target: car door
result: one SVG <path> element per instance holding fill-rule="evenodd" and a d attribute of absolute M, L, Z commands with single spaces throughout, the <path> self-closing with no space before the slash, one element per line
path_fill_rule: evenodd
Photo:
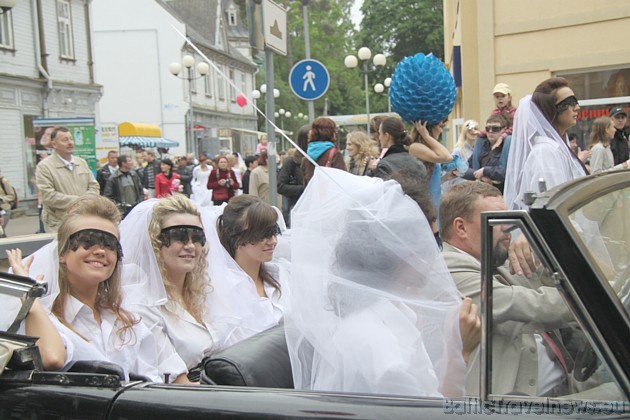
<path fill-rule="evenodd" d="M 529 211 L 483 213 L 482 309 L 483 315 L 479 396 L 484 406 L 500 412 L 580 415 L 628 413 L 630 354 L 628 343 L 630 324 L 628 320 L 628 292 L 630 277 L 628 258 L 630 211 L 630 178 L 627 172 L 590 177 L 555 188 L 539 197 Z M 532 251 L 537 268 L 530 278 L 512 275 L 507 264 L 497 266 L 497 239 L 507 233 L 526 238 Z M 497 276 L 512 285 L 530 289 L 539 298 L 524 301 L 528 306 L 521 305 L 508 316 L 498 310 L 505 302 L 495 298 Z M 563 300 L 546 299 L 554 294 Z"/>

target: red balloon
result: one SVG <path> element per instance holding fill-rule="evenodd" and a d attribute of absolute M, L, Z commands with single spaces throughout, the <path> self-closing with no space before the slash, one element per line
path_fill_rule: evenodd
<path fill-rule="evenodd" d="M 241 107 L 244 107 L 247 103 L 247 98 L 242 94 L 238 94 L 236 98 L 236 100 L 237 104 Z"/>

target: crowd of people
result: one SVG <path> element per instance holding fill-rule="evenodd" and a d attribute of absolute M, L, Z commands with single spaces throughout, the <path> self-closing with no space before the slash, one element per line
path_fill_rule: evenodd
<path fill-rule="evenodd" d="M 481 226 L 481 211 L 526 208 L 525 196 L 589 174 L 607 170 L 628 168 L 627 113 L 618 107 L 594 122 L 590 154 L 572 150 L 568 135 L 577 120 L 579 102 L 565 79 L 557 77 L 544 81 L 514 108 L 509 86 L 500 82 L 493 91 L 496 105 L 482 128 L 476 121 L 467 120 L 453 153 L 438 141 L 446 121 L 433 125 L 417 120 L 408 129 L 398 117 L 374 118 L 375 139 L 360 131 L 348 133 L 343 154 L 334 120 L 321 116 L 297 132 L 296 148 L 289 151 L 278 173 L 278 190 L 285 198 L 281 210 L 269 205 L 268 143 L 261 139 L 257 156 L 218 156 L 213 162 L 203 153 L 196 165 L 193 156 L 159 160 L 147 151 L 135 168 L 132 157 L 111 152 L 95 180 L 83 159 L 74 156 L 71 134 L 61 127 L 51 131 L 52 156 L 38 165 L 37 178 L 44 206 L 43 218 L 47 231 L 57 232 L 57 240 L 24 261 L 18 249 L 8 253 L 11 268 L 20 275 L 44 275 L 51 292 L 35 304 L 24 325 L 26 333 L 38 335 L 45 368 L 55 370 L 74 360 L 106 360 L 120 365 L 128 377 L 138 375 L 154 381 L 197 383 L 204 358 L 284 321 L 295 385 L 297 389 L 454 397 L 478 390 L 479 360 L 475 353 L 480 340 Z M 568 383 L 572 353 L 557 342 L 553 346 L 565 351 L 560 358 L 549 355 L 544 344 L 555 328 L 568 325 L 573 318 L 555 286 L 527 280 L 537 265 L 517 252 L 528 247 L 524 234 L 514 240 L 498 226 L 493 244 L 502 257 L 495 261 L 495 322 L 501 327 L 493 332 L 493 392 L 557 397 L 574 391 Z M 59 334 L 41 332 L 52 325 Z"/>

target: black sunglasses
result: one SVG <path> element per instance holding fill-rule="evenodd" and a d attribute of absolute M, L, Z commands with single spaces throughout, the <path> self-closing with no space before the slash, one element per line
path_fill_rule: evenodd
<path fill-rule="evenodd" d="M 557 112 L 561 112 L 571 107 L 576 107 L 579 103 L 577 97 L 573 95 L 568 97 L 556 104 L 556 106 Z"/>
<path fill-rule="evenodd" d="M 169 247 L 174 242 L 179 242 L 185 245 L 190 241 L 200 244 L 202 247 L 206 242 L 206 237 L 202 228 L 198 226 L 188 225 L 175 225 L 177 226 L 172 226 L 162 229 L 159 236 L 159 239 L 163 247 Z"/>
<path fill-rule="evenodd" d="M 498 133 L 499 132 L 504 128 L 500 126 L 488 126 L 488 124 L 485 128 L 486 132 Z"/>
<path fill-rule="evenodd" d="M 116 236 L 109 232 L 96 229 L 84 229 L 76 232 L 69 236 L 65 249 L 63 250 L 62 255 L 68 248 L 75 252 L 80 246 L 87 250 L 95 246 L 108 250 L 116 252 L 118 260 L 122 259 L 123 255 L 122 248 Z"/>
<path fill-rule="evenodd" d="M 278 224 L 274 224 L 265 229 L 259 230 L 255 233 L 247 229 L 243 230 L 239 230 L 231 235 L 236 238 L 236 242 L 237 246 L 243 246 L 249 244 L 255 244 L 268 239 L 279 236 L 282 232 Z"/>

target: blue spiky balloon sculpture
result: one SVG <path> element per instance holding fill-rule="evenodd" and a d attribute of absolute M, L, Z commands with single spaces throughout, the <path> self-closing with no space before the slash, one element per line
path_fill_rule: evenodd
<path fill-rule="evenodd" d="M 403 120 L 411 123 L 419 120 L 428 121 L 428 125 L 436 125 L 445 119 L 451 112 L 456 98 L 456 89 L 454 81 L 444 64 L 431 53 L 427 55 L 419 53 L 414 56 L 404 58 L 397 66 L 393 74 L 389 92 L 391 105 L 394 111 L 400 115 Z"/>

